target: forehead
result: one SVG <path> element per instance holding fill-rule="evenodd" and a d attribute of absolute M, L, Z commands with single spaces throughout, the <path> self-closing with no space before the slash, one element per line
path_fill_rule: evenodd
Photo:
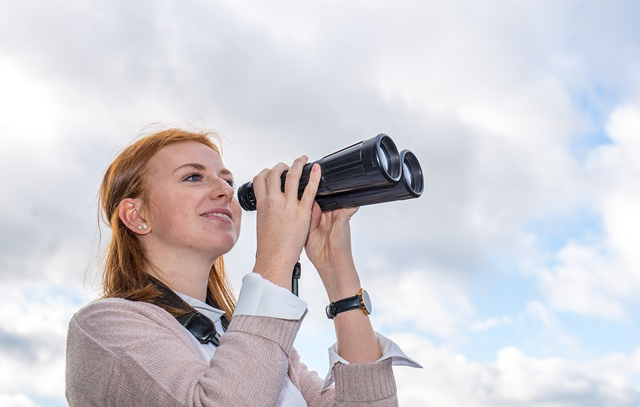
<path fill-rule="evenodd" d="M 184 164 L 193 163 L 201 164 L 214 171 L 219 172 L 225 168 L 221 158 L 218 153 L 211 148 L 201 143 L 194 141 L 185 141 L 170 144 L 161 148 L 149 162 L 149 167 L 152 173 L 171 173 L 176 169 Z"/>

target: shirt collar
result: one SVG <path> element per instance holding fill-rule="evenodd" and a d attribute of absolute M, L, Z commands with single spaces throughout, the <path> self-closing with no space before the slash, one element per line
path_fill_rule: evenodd
<path fill-rule="evenodd" d="M 179 292 L 175 292 L 178 296 L 191 306 L 211 320 L 215 324 L 219 320 L 222 315 L 224 315 L 224 311 L 213 307 L 199 300 Z"/>

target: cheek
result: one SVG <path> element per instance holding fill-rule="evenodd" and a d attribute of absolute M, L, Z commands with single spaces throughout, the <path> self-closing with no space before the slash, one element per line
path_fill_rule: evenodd
<path fill-rule="evenodd" d="M 231 208 L 234 218 L 234 224 L 236 231 L 236 241 L 239 236 L 241 230 L 242 210 L 237 200 L 234 199 L 231 204 Z"/>
<path fill-rule="evenodd" d="M 176 233 L 188 227 L 187 219 L 185 217 L 186 214 L 184 202 L 181 202 L 170 199 L 156 199 L 151 202 L 151 213 L 153 218 L 154 226 L 163 233 Z M 168 194 L 163 196 L 163 197 L 176 195 Z"/>

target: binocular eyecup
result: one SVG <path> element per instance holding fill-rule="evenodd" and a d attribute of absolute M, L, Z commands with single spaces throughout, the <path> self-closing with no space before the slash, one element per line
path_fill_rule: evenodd
<path fill-rule="evenodd" d="M 375 137 L 356 143 L 313 162 L 304 165 L 300 180 L 298 195 L 300 199 L 309 180 L 312 165 L 320 164 L 322 176 L 315 199 L 323 211 L 328 211 L 348 207 L 362 206 L 421 197 L 424 186 L 422 169 L 415 155 L 409 150 L 398 151 L 393 141 L 388 135 L 380 134 Z M 247 182 L 238 188 L 238 200 L 244 210 L 251 211 L 256 209 L 256 201 L 252 182 Z M 281 175 L 283 192 L 288 170 Z"/>

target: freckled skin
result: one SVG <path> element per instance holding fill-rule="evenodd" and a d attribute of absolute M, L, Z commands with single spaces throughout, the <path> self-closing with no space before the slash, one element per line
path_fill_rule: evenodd
<path fill-rule="evenodd" d="M 214 258 L 228 252 L 236 244 L 240 231 L 242 212 L 233 189 L 228 183 L 233 175 L 222 172 L 225 168 L 220 156 L 213 150 L 202 143 L 188 141 L 171 144 L 162 148 L 149 162 L 149 174 L 147 179 L 149 220 L 153 227 L 153 232 L 148 237 L 154 239 L 160 246 L 208 253 Z M 214 208 L 224 208 L 230 210 L 233 215 L 233 220 L 207 217 L 201 215 Z M 197 169 L 190 166 L 178 168 L 189 163 L 201 164 L 204 169 Z"/>

